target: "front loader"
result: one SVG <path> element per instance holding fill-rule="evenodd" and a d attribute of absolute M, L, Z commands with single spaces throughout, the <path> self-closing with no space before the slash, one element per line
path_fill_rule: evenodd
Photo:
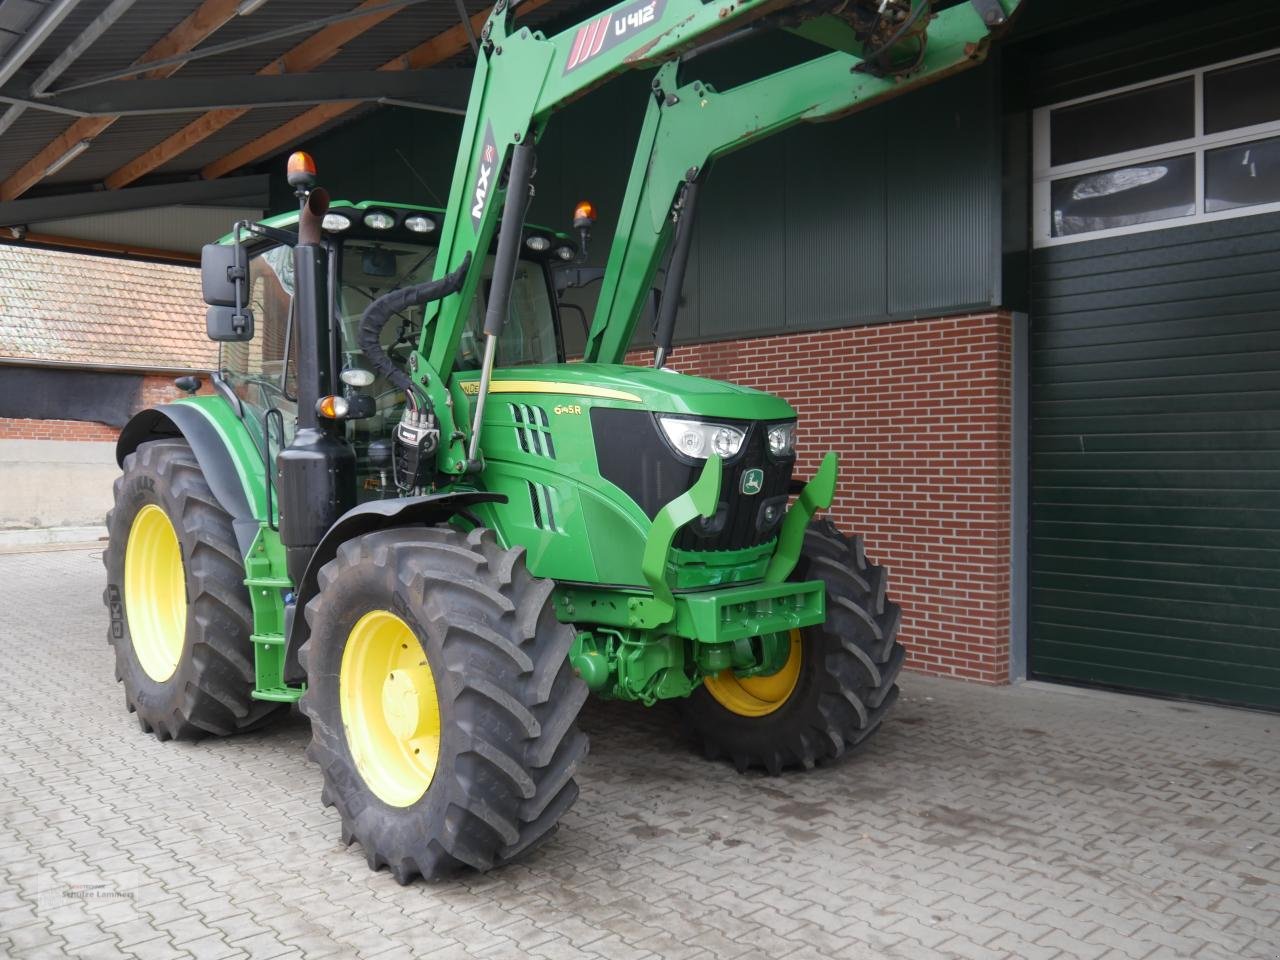
<path fill-rule="evenodd" d="M 778 396 L 673 372 L 668 365 L 698 192 L 714 159 L 796 123 L 829 120 L 979 63 L 1020 0 L 973 0 L 936 10 L 931 0 L 848 0 L 800 4 L 771 0 L 627 0 L 551 38 L 517 25 L 510 0 L 499 0 L 485 26 L 448 205 L 442 210 L 375 201 L 331 203 L 305 153 L 289 158 L 300 209 L 261 223 L 243 222 L 202 257 L 208 334 L 223 345 L 212 393 L 192 396 L 142 412 L 123 430 L 106 568 L 111 640 L 129 708 L 160 739 L 249 731 L 297 701 L 312 723 L 310 754 L 324 773 L 323 802 L 338 808 L 343 838 L 401 881 L 505 864 L 547 837 L 578 794 L 574 776 L 588 746 L 575 721 L 587 693 L 645 704 L 673 699 L 708 756 L 775 774 L 837 759 L 877 729 L 895 698 L 904 655 L 882 568 L 866 561 L 860 541 L 814 515 L 831 504 L 838 476 L 834 453 L 807 479 L 795 477 L 796 412 Z M 538 141 L 554 112 L 627 69 L 657 70 L 582 362 L 566 362 L 555 270 L 581 258 L 594 215 L 588 203 L 575 210 L 574 237 L 526 224 Z M 814 58 L 723 92 L 689 75 L 695 53 L 762 30 L 788 30 L 815 44 Z M 635 328 L 665 262 L 652 368 L 625 364 Z"/>

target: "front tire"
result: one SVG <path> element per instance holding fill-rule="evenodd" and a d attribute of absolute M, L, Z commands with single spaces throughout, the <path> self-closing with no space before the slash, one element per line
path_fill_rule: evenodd
<path fill-rule="evenodd" d="M 448 527 L 386 529 L 348 541 L 319 573 L 320 591 L 305 609 L 311 635 L 300 651 L 309 684 L 300 706 L 311 719 L 313 737 L 307 755 L 321 766 L 324 778 L 322 801 L 338 808 L 344 843 L 360 842 L 371 870 L 387 866 L 401 884 L 419 874 L 431 880 L 470 868 L 483 872 L 518 857 L 548 837 L 579 792 L 573 776 L 588 747 L 575 722 L 588 690 L 567 663 L 573 630 L 556 619 L 551 603 L 552 582 L 528 574 L 521 550 L 501 549 L 490 530 L 477 529 L 467 535 Z"/>
<path fill-rule="evenodd" d="M 845 537 L 828 519 L 812 523 L 806 533 L 801 555 L 791 580 L 822 580 L 826 587 L 826 622 L 792 632 L 791 654 L 785 666 L 774 675 L 740 680 L 729 671 L 707 679 L 682 706 L 682 712 L 708 759 L 728 758 L 741 771 L 759 767 L 775 775 L 790 767 L 808 768 L 836 759 L 864 742 L 879 727 L 898 695 L 896 680 L 905 659 L 905 650 L 896 640 L 901 611 L 887 599 L 885 570 L 866 561 L 860 538 Z"/>
<path fill-rule="evenodd" d="M 233 734 L 259 726 L 283 707 L 250 698 L 255 682 L 251 607 L 230 515 L 218 504 L 188 444 L 178 438 L 145 442 L 125 458 L 123 475 L 114 482 L 115 505 L 105 518 L 110 540 L 103 557 L 108 583 L 103 596 L 111 618 L 107 638 L 115 650 L 117 679 L 124 684 L 127 709 L 136 713 L 141 729 L 162 740 Z"/>

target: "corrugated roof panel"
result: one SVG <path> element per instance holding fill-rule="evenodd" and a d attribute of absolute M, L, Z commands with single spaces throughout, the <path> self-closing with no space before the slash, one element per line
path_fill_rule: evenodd
<path fill-rule="evenodd" d="M 91 147 L 52 176 L 45 178 L 43 183 L 51 185 L 73 183 L 98 182 L 121 165 L 132 159 L 143 149 L 162 140 L 200 114 L 193 113 L 122 117 L 95 138 Z"/>

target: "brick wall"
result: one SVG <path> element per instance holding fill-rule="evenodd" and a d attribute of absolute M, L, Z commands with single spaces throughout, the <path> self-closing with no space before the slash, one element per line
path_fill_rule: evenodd
<path fill-rule="evenodd" d="M 0 439 L 45 440 L 114 441 L 119 433 L 118 428 L 91 421 L 0 418 Z M 174 375 L 149 375 L 144 378 L 137 409 L 168 402 L 184 394 L 173 383 Z M 209 386 L 205 376 L 202 392 L 208 392 Z"/>
<path fill-rule="evenodd" d="M 909 668 L 988 682 L 1006 682 L 1009 669 L 1011 438 L 1011 323 L 1007 316 L 997 314 L 920 320 L 840 330 L 681 347 L 675 350 L 670 365 L 681 372 L 727 380 L 783 395 L 799 413 L 799 476 L 811 475 L 825 450 L 835 449 L 840 457 L 840 479 L 832 514 L 842 529 L 863 534 L 869 558 L 889 567 L 891 596 L 904 608 L 900 638 L 907 647 Z"/>

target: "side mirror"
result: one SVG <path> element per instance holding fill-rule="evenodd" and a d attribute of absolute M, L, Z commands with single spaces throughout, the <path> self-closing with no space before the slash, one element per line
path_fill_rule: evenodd
<path fill-rule="evenodd" d="M 207 334 L 210 340 L 222 342 L 242 342 L 252 340 L 254 336 L 254 319 L 252 311 L 247 306 L 239 308 L 234 306 L 210 305 L 207 310 L 206 319 Z"/>
<path fill-rule="evenodd" d="M 217 244 L 207 244 L 202 249 L 201 264 L 202 296 L 207 305 L 219 307 L 240 307 L 248 301 L 248 278 L 247 255 L 242 244 L 236 243 L 231 245 Z"/>

